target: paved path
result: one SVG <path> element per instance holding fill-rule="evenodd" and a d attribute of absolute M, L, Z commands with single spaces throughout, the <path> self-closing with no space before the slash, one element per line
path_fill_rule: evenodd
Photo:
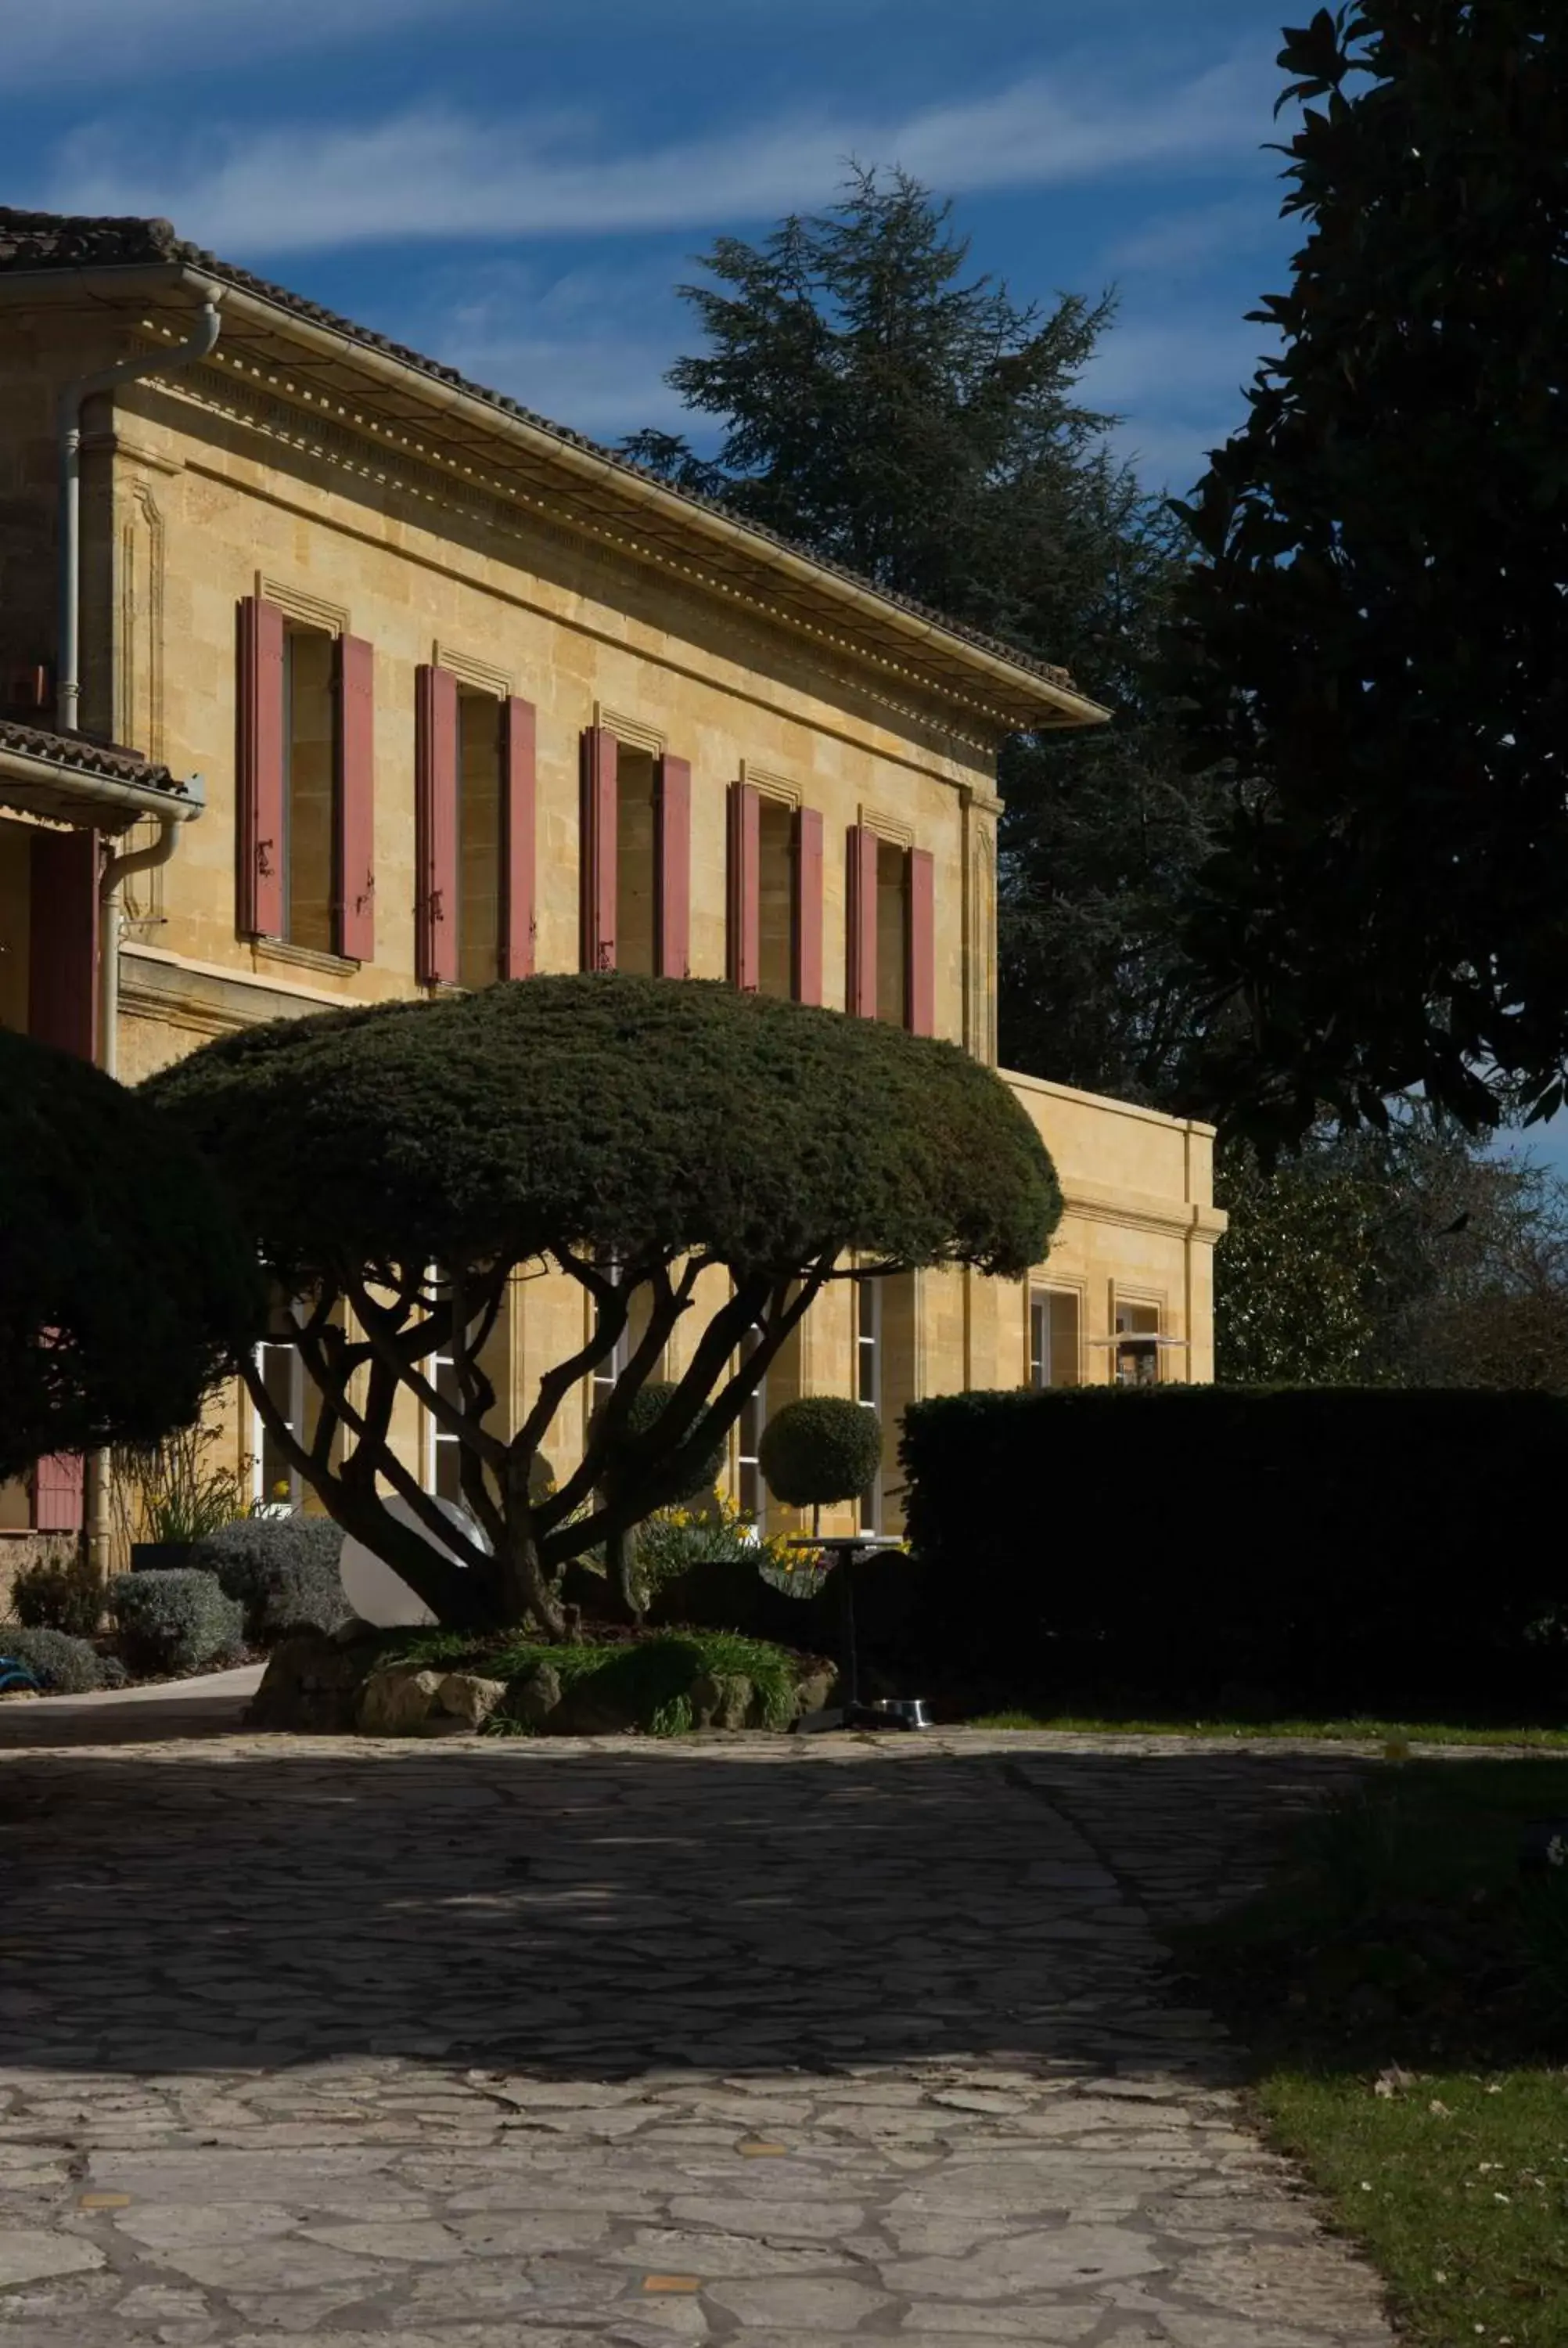
<path fill-rule="evenodd" d="M 1149 1915 L 1209 1906 L 1256 1875 L 1272 1826 L 1354 1766 L 1343 1757 L 947 1733 L 931 1738 L 405 1745 L 249 1738 L 8 1754 L 0 1766 L 0 2348 L 343 2348 L 827 2347 L 854 2337 L 927 2348 L 1387 2348 L 1374 2287 L 1237 2123 L 1233 2055 L 1204 2015 L 1180 2008 Z"/>

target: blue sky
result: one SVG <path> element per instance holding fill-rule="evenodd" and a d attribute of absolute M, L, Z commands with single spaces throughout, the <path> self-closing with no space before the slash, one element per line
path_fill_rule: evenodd
<path fill-rule="evenodd" d="M 436 355 L 547 413 L 601 437 L 682 419 L 661 374 L 692 338 L 674 289 L 717 232 L 759 236 L 783 213 L 830 201 L 847 158 L 903 166 L 958 201 L 976 260 L 1029 298 L 1120 286 L 1121 312 L 1085 387 L 1097 403 L 1125 417 L 1120 440 L 1153 486 L 1190 487 L 1209 448 L 1234 426 L 1263 337 L 1243 313 L 1283 280 L 1291 238 L 1278 218 L 1280 158 L 1266 154 L 1286 0 L 1 0 L 0 125 L 8 201 L 57 209 L 168 213 L 186 235 Z"/>

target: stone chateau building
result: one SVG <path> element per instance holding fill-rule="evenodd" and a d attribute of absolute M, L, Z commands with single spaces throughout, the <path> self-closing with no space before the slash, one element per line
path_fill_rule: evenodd
<path fill-rule="evenodd" d="M 210 1037 L 255 1021 L 578 966 L 720 977 L 953 1039 L 996 1061 L 996 750 L 1009 733 L 1105 721 L 1066 675 L 815 560 L 436 364 L 179 241 L 166 221 L 0 214 L 0 1021 L 97 1058 L 129 1082 Z M 959 1387 L 1212 1375 L 1212 1137 L 1208 1128 L 1009 1074 L 1058 1164 L 1068 1209 L 1048 1261 L 1020 1285 L 946 1272 L 843 1288 L 820 1302 L 740 1434 L 731 1469 L 737 1496 L 756 1505 L 755 1439 L 766 1410 L 799 1389 L 858 1395 L 887 1426 L 887 1470 L 869 1513 L 896 1520 L 895 1423 L 910 1397 Z M 108 1558 L 108 1499 L 77 1461 L 52 1461 L 0 1493 L 0 1540 L 87 1524 Z M 518 1397 L 581 1327 L 576 1288 L 527 1282 L 506 1329 L 503 1391 Z M 230 1459 L 264 1493 L 277 1467 L 238 1391 L 223 1422 Z M 405 1438 L 433 1488 L 447 1478 L 433 1427 L 409 1424 Z M 268 1348 L 264 1366 L 290 1412 L 305 1411 L 290 1353 Z"/>

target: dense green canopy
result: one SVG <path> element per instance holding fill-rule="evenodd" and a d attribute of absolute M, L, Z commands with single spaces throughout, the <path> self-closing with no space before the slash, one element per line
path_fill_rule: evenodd
<path fill-rule="evenodd" d="M 41 1457 L 112 1444 L 149 1445 L 197 1416 L 204 1391 L 255 1336 L 261 1308 L 260 1283 L 231 1210 L 189 1142 L 152 1108 L 87 1062 L 0 1028 L 0 1097 L 5 1103 L 5 1135 L 0 1148 L 0 1475 L 13 1475 Z"/>
<path fill-rule="evenodd" d="M 536 1621 L 556 1636 L 570 1630 L 559 1580 L 568 1560 L 600 1545 L 624 1568 L 628 1529 L 692 1486 L 825 1282 L 851 1273 L 955 1262 L 1016 1277 L 1042 1258 L 1061 1208 L 1054 1169 L 1027 1115 L 999 1077 L 955 1047 L 878 1024 L 696 982 L 600 974 L 533 977 L 475 994 L 326 1014 L 226 1037 L 152 1079 L 149 1090 L 223 1169 L 280 1292 L 303 1301 L 273 1333 L 296 1347 L 321 1400 L 307 1445 L 252 1368 L 250 1391 L 272 1440 L 342 1524 L 384 1556 L 446 1622 Z M 516 1272 L 545 1266 L 582 1289 L 588 1334 L 569 1356 L 542 1369 L 519 1426 L 506 1425 L 486 1352 Z M 472 1533 L 452 1528 L 391 1437 L 398 1395 L 411 1395 L 454 1444 Z M 590 1376 L 603 1388 L 580 1460 L 558 1488 L 540 1492 L 535 1468 L 558 1414 Z M 678 1326 L 701 1326 L 651 1424 L 643 1403 Z M 381 1495 L 390 1488 L 423 1529 L 390 1516 Z"/>
<path fill-rule="evenodd" d="M 772 1493 L 789 1507 L 818 1507 L 857 1498 L 876 1478 L 883 1458 L 883 1435 L 876 1414 L 857 1401 L 843 1396 L 802 1395 L 772 1417 L 764 1431 L 759 1454 L 760 1468 Z"/>
<path fill-rule="evenodd" d="M 173 1111 L 233 1182 L 269 1263 L 288 1280 L 399 1260 L 423 1247 L 430 1260 L 544 1255 L 564 1243 L 627 1259 L 646 1251 L 702 1250 L 736 1269 L 790 1271 L 830 1244 L 916 1265 L 957 1259 L 1012 1277 L 1040 1260 L 1061 1208 L 1052 1167 L 1025 1112 L 991 1072 L 949 1044 L 708 983 L 598 974 L 536 977 L 432 1003 L 403 1003 L 265 1025 L 220 1040 L 150 1079 L 148 1093 Z"/>

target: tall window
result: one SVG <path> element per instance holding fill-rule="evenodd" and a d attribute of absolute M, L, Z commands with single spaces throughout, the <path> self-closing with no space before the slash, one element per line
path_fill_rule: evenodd
<path fill-rule="evenodd" d="M 886 839 L 876 842 L 876 1016 L 899 1026 L 909 1025 L 909 942 L 908 850 Z"/>
<path fill-rule="evenodd" d="M 289 623 L 284 633 L 283 792 L 283 936 L 289 942 L 326 953 L 334 951 L 335 857 L 338 830 L 339 760 L 335 685 L 336 650 L 333 638 L 326 633 Z"/>
<path fill-rule="evenodd" d="M 752 1519 L 760 1533 L 765 1532 L 767 1508 L 767 1488 L 760 1468 L 760 1445 L 767 1416 L 766 1376 L 743 1404 L 737 1427 L 737 1500 L 742 1512 Z M 748 1357 L 761 1341 L 761 1329 L 753 1329 L 742 1349 L 743 1357 Z"/>
<path fill-rule="evenodd" d="M 446 1428 L 433 1414 L 427 1418 L 428 1433 L 425 1487 L 437 1497 L 461 1505 L 463 1498 L 461 1480 L 462 1445 L 459 1438 Z M 431 1356 L 430 1377 L 440 1398 L 456 1406 L 462 1406 L 455 1358 L 449 1349 Z"/>
<path fill-rule="evenodd" d="M 653 754 L 621 743 L 617 756 L 617 837 L 616 854 L 617 909 L 616 964 L 620 971 L 651 976 L 657 969 L 657 870 L 656 767 Z"/>
<path fill-rule="evenodd" d="M 296 1443 L 305 1442 L 304 1365 L 297 1348 L 286 1344 L 264 1343 L 257 1347 L 254 1359 L 265 1391 Z M 251 1406 L 251 1467 L 252 1499 L 260 1505 L 298 1507 L 303 1496 L 302 1482 L 257 1407 Z"/>
<path fill-rule="evenodd" d="M 880 1421 L 882 1396 L 882 1299 L 879 1282 L 872 1278 L 855 1282 L 856 1317 L 856 1398 Z M 881 1478 L 879 1473 L 861 1496 L 858 1509 L 859 1529 L 875 1533 L 881 1529 Z"/>
<path fill-rule="evenodd" d="M 457 979 L 464 988 L 477 989 L 492 983 L 499 973 L 503 822 L 503 771 L 501 744 L 501 704 L 488 693 L 463 690 L 458 698 L 457 818 Z"/>
<path fill-rule="evenodd" d="M 1160 1307 L 1156 1304 L 1118 1301 L 1115 1313 L 1114 1383 L 1122 1385 L 1142 1385 L 1159 1382 Z"/>
<path fill-rule="evenodd" d="M 765 994 L 789 999 L 795 991 L 796 862 L 794 810 L 783 800 L 762 795 L 758 808 L 758 990 Z"/>
<path fill-rule="evenodd" d="M 1030 1303 L 1030 1384 L 1037 1389 L 1054 1386 L 1075 1385 L 1081 1382 L 1080 1357 L 1081 1333 L 1079 1295 L 1075 1291 L 1034 1290 Z"/>

